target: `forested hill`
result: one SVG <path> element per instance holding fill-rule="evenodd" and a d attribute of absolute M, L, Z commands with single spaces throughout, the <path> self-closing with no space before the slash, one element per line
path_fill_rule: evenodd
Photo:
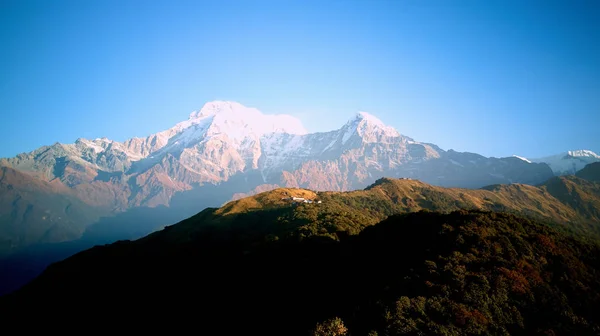
<path fill-rule="evenodd" d="M 465 334 L 590 335 L 599 333 L 600 285 L 600 250 L 597 245 L 582 242 L 542 224 L 508 214 L 460 211 L 447 214 L 424 212 L 393 216 L 354 235 L 344 236 L 337 240 L 319 234 L 300 239 L 274 239 L 258 243 L 232 230 L 226 235 L 212 229 L 196 236 L 193 243 L 165 245 L 149 239 L 144 243 L 120 243 L 91 249 L 52 266 L 39 278 L 15 295 L 2 299 L 3 316 L 8 323 L 26 320 L 68 318 L 78 322 L 103 323 L 98 327 L 119 328 L 129 326 L 144 330 L 166 325 L 172 328 L 189 327 L 201 334 L 224 335 L 244 333 L 282 335 L 344 335 L 375 335 L 430 334 L 448 335 Z M 36 325 L 28 323 L 20 325 L 20 331 Z M 48 328 L 63 329 L 62 325 L 49 323 Z"/>

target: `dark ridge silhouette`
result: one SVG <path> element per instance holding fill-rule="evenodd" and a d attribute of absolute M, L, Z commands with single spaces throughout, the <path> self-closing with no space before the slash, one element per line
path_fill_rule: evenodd
<path fill-rule="evenodd" d="M 600 182 L 600 162 L 596 162 L 587 165 L 582 169 L 575 174 L 578 177 L 594 182 Z"/>

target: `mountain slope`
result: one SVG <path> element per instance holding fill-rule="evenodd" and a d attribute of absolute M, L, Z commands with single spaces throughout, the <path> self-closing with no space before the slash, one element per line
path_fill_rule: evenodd
<path fill-rule="evenodd" d="M 235 220 L 228 226 L 207 228 L 187 242 L 166 243 L 158 232 L 143 240 L 93 248 L 52 266 L 39 278 L 15 295 L 0 299 L 0 308 L 8 323 L 19 323 L 22 331 L 31 324 L 20 324 L 26 319 L 52 319 L 67 315 L 81 322 L 97 320 L 97 313 L 105 316 L 103 327 L 135 327 L 137 331 L 169 326 L 173 330 L 194 327 L 202 333 L 215 334 L 248 333 L 302 335 L 317 326 L 317 330 L 342 325 L 353 334 L 373 333 L 395 335 L 407 333 L 444 334 L 593 334 L 598 332 L 600 321 L 595 313 L 600 306 L 600 298 L 596 289 L 600 283 L 600 249 L 559 233 L 544 225 L 510 215 L 462 211 L 446 215 L 424 212 L 391 217 L 352 236 L 341 236 L 336 239 L 320 232 L 309 232 L 298 226 L 299 234 L 255 240 L 246 229 L 248 223 Z M 247 202 L 260 202 L 266 208 L 257 212 L 266 214 L 277 201 L 271 192 Z M 268 217 L 260 216 L 265 232 L 280 230 L 282 223 L 269 222 Z M 234 207 L 221 209 L 223 216 L 235 216 L 242 209 Z M 52 309 L 59 301 L 62 309 Z"/>
<path fill-rule="evenodd" d="M 562 176 L 551 179 L 545 183 L 546 189 L 556 198 L 576 210 L 581 217 L 600 223 L 600 184 L 573 176 Z"/>
<path fill-rule="evenodd" d="M 576 176 L 589 181 L 593 182 L 600 183 L 600 162 L 595 162 L 597 163 L 592 163 L 587 165 L 581 170 L 576 173 Z"/>
<path fill-rule="evenodd" d="M 85 225 L 99 219 L 98 212 L 81 201 L 60 184 L 44 182 L 34 177 L 7 167 L 0 167 L 0 254 L 6 254 L 24 245 L 49 242 L 59 242 L 77 239 L 85 229 Z"/>

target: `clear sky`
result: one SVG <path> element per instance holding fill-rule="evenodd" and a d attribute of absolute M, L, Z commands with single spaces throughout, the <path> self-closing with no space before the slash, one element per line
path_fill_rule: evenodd
<path fill-rule="evenodd" d="M 144 136 L 171 127 L 210 100 L 233 100 L 269 113 L 284 113 L 298 116 L 310 132 L 338 129 L 359 110 L 368 111 L 414 140 L 434 143 L 445 149 L 474 152 L 493 157 L 516 155 L 537 157 L 574 149 L 590 149 L 600 153 L 600 1 L 432 0 L 300 1 L 284 0 L 262 1 L 169 1 L 95 0 L 57 1 L 0 0 L 0 157 L 11 156 L 57 142 L 72 143 L 79 137 L 91 138 L 106 137 L 121 141 L 134 136 Z"/>

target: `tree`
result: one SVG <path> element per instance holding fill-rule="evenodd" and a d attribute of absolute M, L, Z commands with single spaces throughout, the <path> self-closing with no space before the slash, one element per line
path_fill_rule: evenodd
<path fill-rule="evenodd" d="M 314 336 L 342 336 L 346 335 L 348 330 L 339 317 L 335 317 L 326 321 L 322 323 L 318 323 L 315 329 L 312 334 Z"/>

